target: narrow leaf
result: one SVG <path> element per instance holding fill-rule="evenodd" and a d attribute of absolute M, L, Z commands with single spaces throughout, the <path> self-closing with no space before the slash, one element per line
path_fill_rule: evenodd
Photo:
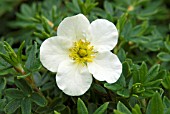
<path fill-rule="evenodd" d="M 153 96 L 148 105 L 147 109 L 146 114 L 164 114 L 164 108 L 161 98 L 160 94 L 157 92 L 153 95 Z"/>
<path fill-rule="evenodd" d="M 17 79 L 25 78 L 31 75 L 31 73 L 28 73 L 24 75 L 17 76 Z"/>
<path fill-rule="evenodd" d="M 146 75 L 148 71 L 147 66 L 145 62 L 142 62 L 142 64 L 139 70 L 140 78 L 141 81 L 139 82 L 143 83 L 146 79 Z"/>
<path fill-rule="evenodd" d="M 36 57 L 37 49 L 37 45 L 36 41 L 29 52 L 28 57 L 28 58 L 25 64 L 25 67 L 33 72 L 36 71 L 36 70 L 41 68 L 41 64 L 39 59 L 37 58 Z"/>
<path fill-rule="evenodd" d="M 0 57 L 2 57 L 5 61 L 14 66 L 15 66 L 15 63 L 6 55 L 0 52 Z"/>
<path fill-rule="evenodd" d="M 126 58 L 126 54 L 124 50 L 125 49 L 120 48 L 120 49 L 117 54 L 117 55 L 122 63 L 123 62 L 124 62 Z"/>
<path fill-rule="evenodd" d="M 114 110 L 114 114 L 126 114 L 122 112 L 117 110 Z"/>
<path fill-rule="evenodd" d="M 165 46 L 170 53 L 170 42 L 165 42 L 165 44 L 164 42 Z"/>
<path fill-rule="evenodd" d="M 31 102 L 30 98 L 24 98 L 21 102 L 21 108 L 22 114 L 31 114 Z"/>
<path fill-rule="evenodd" d="M 32 90 L 32 89 L 24 79 L 16 79 L 14 80 L 17 87 L 21 89 L 24 93 L 24 94 L 29 96 L 30 94 L 31 96 Z"/>
<path fill-rule="evenodd" d="M 165 87 L 163 88 L 170 89 L 170 76 L 167 76 L 163 79 L 162 84 L 162 85 Z"/>
<path fill-rule="evenodd" d="M 161 83 L 162 79 L 157 79 L 159 80 L 155 80 L 150 82 L 145 83 L 144 86 L 152 87 L 159 86 Z"/>
<path fill-rule="evenodd" d="M 7 52 L 11 52 L 12 53 L 16 56 L 16 54 L 10 45 L 5 41 L 4 42 L 4 46 Z"/>
<path fill-rule="evenodd" d="M 133 109 L 132 107 L 132 114 L 142 114 L 142 113 L 138 104 L 137 103 Z"/>
<path fill-rule="evenodd" d="M 170 53 L 164 52 L 160 52 L 157 56 L 160 60 L 165 61 L 170 61 Z"/>
<path fill-rule="evenodd" d="M 119 102 L 118 102 L 117 106 L 117 110 L 126 114 L 131 114 L 131 112 L 129 110 L 123 103 Z"/>
<path fill-rule="evenodd" d="M 105 87 L 110 90 L 114 92 L 122 89 L 123 87 L 123 86 L 115 83 L 113 84 L 105 83 L 104 86 Z"/>
<path fill-rule="evenodd" d="M 33 68 L 36 57 L 37 46 L 37 42 L 36 44 L 35 42 L 31 49 L 28 55 L 28 58 L 25 64 L 26 68 L 29 69 Z"/>
<path fill-rule="evenodd" d="M 23 41 L 18 50 L 17 55 L 18 62 L 21 63 L 22 61 L 22 51 L 24 47 L 25 43 L 25 41 Z"/>
<path fill-rule="evenodd" d="M 15 99 L 11 101 L 5 106 L 5 112 L 8 114 L 14 113 L 20 106 L 21 102 L 20 100 L 16 99 Z"/>
<path fill-rule="evenodd" d="M 149 70 L 147 74 L 147 80 L 146 81 L 148 82 L 154 79 L 158 74 L 158 73 L 160 66 L 161 65 L 157 64 L 153 66 L 149 69 Z"/>
<path fill-rule="evenodd" d="M 105 103 L 98 108 L 93 114 L 104 114 L 104 113 L 107 109 L 109 102 L 107 102 Z"/>
<path fill-rule="evenodd" d="M 105 90 L 106 89 L 101 86 L 102 85 L 97 84 L 93 84 L 95 85 L 93 86 L 95 90 L 96 90 L 104 94 L 107 94 L 107 91 Z"/>
<path fill-rule="evenodd" d="M 79 97 L 78 99 L 77 106 L 78 114 L 88 114 L 88 112 L 87 108 L 84 103 Z"/>
<path fill-rule="evenodd" d="M 163 105 L 164 103 L 165 108 L 169 108 L 170 106 L 170 99 L 169 101 L 168 97 L 164 96 L 163 101 Z"/>
<path fill-rule="evenodd" d="M 5 90 L 6 85 L 6 81 L 7 83 L 6 78 L 0 78 L 0 93 L 4 88 Z"/>
<path fill-rule="evenodd" d="M 38 105 L 42 107 L 46 106 L 47 104 L 47 100 L 41 95 L 37 93 L 33 93 L 31 96 L 31 100 L 37 104 Z"/>
<path fill-rule="evenodd" d="M 11 88 L 5 90 L 6 95 L 12 98 L 18 99 L 22 99 L 24 96 L 23 92 L 17 89 Z"/>

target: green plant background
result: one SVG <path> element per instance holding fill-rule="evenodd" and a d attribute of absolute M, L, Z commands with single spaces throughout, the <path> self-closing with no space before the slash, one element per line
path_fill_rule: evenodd
<path fill-rule="evenodd" d="M 170 114 L 170 40 L 169 36 L 170 32 L 170 0 L 0 0 L 0 114 Z M 56 35 L 57 27 L 63 18 L 77 14 L 80 13 L 84 14 L 91 21 L 100 18 L 106 19 L 112 22 L 116 25 L 119 32 L 119 42 L 112 52 L 117 54 L 123 65 L 123 72 L 119 80 L 113 84 L 109 84 L 105 82 L 101 82 L 94 80 L 92 85 L 88 92 L 79 97 L 73 97 L 65 95 L 56 85 L 55 80 L 55 73 L 51 73 L 41 65 L 39 58 L 39 48 L 42 42 L 47 38 Z"/>

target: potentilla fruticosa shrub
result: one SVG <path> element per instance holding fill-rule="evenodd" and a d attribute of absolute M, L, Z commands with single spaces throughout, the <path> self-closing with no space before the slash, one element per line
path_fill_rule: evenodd
<path fill-rule="evenodd" d="M 0 21 L 1 25 L 0 30 L 0 114 L 170 114 L 170 40 L 169 36 L 170 32 L 170 2 L 167 0 L 39 0 L 35 1 L 21 0 L 0 0 Z"/>

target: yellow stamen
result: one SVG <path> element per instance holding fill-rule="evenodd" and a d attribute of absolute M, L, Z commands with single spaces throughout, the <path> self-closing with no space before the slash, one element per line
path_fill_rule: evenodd
<path fill-rule="evenodd" d="M 87 50 L 83 49 L 79 49 L 78 53 L 80 57 L 85 57 L 87 54 Z"/>
<path fill-rule="evenodd" d="M 76 42 L 75 41 L 73 47 L 69 49 L 70 53 L 70 55 L 69 55 L 75 62 L 80 63 L 84 65 L 88 62 L 92 62 L 94 57 L 95 57 L 95 54 L 93 46 L 90 45 L 90 42 L 89 42 L 85 40 L 80 40 Z"/>

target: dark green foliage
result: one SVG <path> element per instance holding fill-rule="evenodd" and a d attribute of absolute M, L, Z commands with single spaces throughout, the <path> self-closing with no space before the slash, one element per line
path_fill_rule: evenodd
<path fill-rule="evenodd" d="M 20 107 L 21 101 L 22 100 L 14 99 L 12 100 L 6 105 L 4 109 L 6 113 L 10 113 L 8 114 L 13 113 Z"/>
<path fill-rule="evenodd" d="M 32 98 L 30 99 L 38 105 L 42 107 L 46 106 L 47 102 L 45 98 L 41 95 L 37 93 L 33 93 L 30 98 Z"/>
<path fill-rule="evenodd" d="M 0 65 L 0 114 L 114 114 L 170 114 L 170 31 L 170 2 L 167 0 L 31 0 L 1 0 L 0 3 Z M 104 18 L 114 23 L 118 29 L 119 35 L 119 40 L 117 46 L 111 51 L 118 56 L 123 66 L 123 70 L 121 76 L 117 82 L 111 84 L 104 82 L 100 82 L 94 79 L 90 89 L 83 95 L 79 97 L 73 97 L 65 95 L 62 91 L 58 89 L 55 79 L 55 73 L 50 72 L 43 67 L 39 59 L 40 44 L 46 39 L 52 36 L 56 36 L 58 26 L 65 17 L 74 15 L 80 13 L 84 14 L 91 22 L 97 19 Z"/>
<path fill-rule="evenodd" d="M 22 113 L 27 114 L 31 114 L 31 102 L 30 98 L 24 98 L 21 102 L 21 109 Z"/>
<path fill-rule="evenodd" d="M 104 112 L 106 112 L 109 102 L 107 102 L 102 105 L 97 109 L 96 110 L 93 114 L 104 114 Z"/>
<path fill-rule="evenodd" d="M 164 114 L 164 107 L 162 103 L 161 96 L 160 97 L 159 93 L 156 92 L 153 96 L 151 100 L 149 102 L 147 109 L 146 114 Z"/>
<path fill-rule="evenodd" d="M 83 101 L 79 98 L 77 102 L 77 108 L 78 114 L 88 114 L 88 111 Z"/>

